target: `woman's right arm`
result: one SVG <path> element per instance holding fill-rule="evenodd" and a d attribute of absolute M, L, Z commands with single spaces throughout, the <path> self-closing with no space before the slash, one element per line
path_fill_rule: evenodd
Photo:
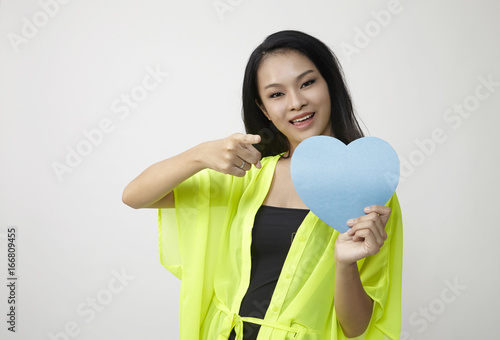
<path fill-rule="evenodd" d="M 144 208 L 175 208 L 173 189 L 181 183 L 198 172 L 206 168 L 210 168 L 220 172 L 240 177 L 244 176 L 254 163 L 260 169 L 260 153 L 252 146 L 260 141 L 260 136 L 247 134 L 236 133 L 226 138 L 202 143 L 180 154 L 152 165 L 145 170 L 136 178 L 127 185 L 123 192 L 122 201 L 127 205 L 135 209 Z M 245 166 L 240 168 L 244 160 Z"/>

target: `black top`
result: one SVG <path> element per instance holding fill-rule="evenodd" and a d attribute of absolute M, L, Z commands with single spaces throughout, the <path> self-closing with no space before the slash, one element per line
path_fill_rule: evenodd
<path fill-rule="evenodd" d="M 251 256 L 252 262 L 250 283 L 246 294 L 243 299 L 238 315 L 259 318 L 264 318 L 287 255 L 298 228 L 309 211 L 308 209 L 302 209 L 286 208 L 262 205 L 259 209 L 256 215 L 252 232 Z M 244 331 L 243 337 L 245 340 L 256 339 L 261 325 L 244 322 Z M 229 339 L 235 339 L 235 333 L 234 328 Z"/>

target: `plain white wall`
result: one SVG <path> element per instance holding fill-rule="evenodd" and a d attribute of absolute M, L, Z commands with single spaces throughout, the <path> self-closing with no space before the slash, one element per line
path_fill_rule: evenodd
<path fill-rule="evenodd" d="M 126 184 L 152 163 L 173 156 L 201 142 L 242 131 L 240 92 L 244 67 L 251 51 L 268 35 L 282 29 L 300 29 L 321 39 L 335 51 L 343 66 L 356 108 L 366 134 L 386 139 L 396 150 L 402 162 L 402 181 L 398 188 L 404 223 L 404 267 L 402 321 L 402 339 L 492 339 L 500 337 L 496 321 L 500 300 L 497 285 L 500 275 L 495 261 L 499 258 L 497 204 L 499 155 L 497 134 L 499 122 L 500 47 L 498 43 L 500 3 L 493 0 L 468 1 L 380 0 L 365 3 L 349 1 L 269 1 L 259 0 L 133 1 L 3 0 L 0 5 L 0 283 L 1 339 L 50 339 L 49 333 L 70 339 L 178 339 L 178 297 L 180 282 L 159 264 L 157 244 L 157 210 L 134 210 L 121 203 L 121 193 Z M 7 227 L 18 227 L 17 335 L 7 331 Z M 152 71 L 158 78 L 149 90 L 141 91 L 142 80 Z M 100 127 L 104 130 L 102 140 L 93 132 L 93 145 L 85 135 Z M 126 106 L 122 96 L 133 93 L 133 107 Z M 77 149 L 87 154 L 79 159 L 72 152 Z"/>

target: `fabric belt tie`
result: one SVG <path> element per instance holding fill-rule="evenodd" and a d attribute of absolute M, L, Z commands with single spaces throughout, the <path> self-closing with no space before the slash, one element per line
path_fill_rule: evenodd
<path fill-rule="evenodd" d="M 243 340 L 243 321 L 261 325 L 261 326 L 265 326 L 270 327 L 289 332 L 299 333 L 301 330 L 296 327 L 289 327 L 281 325 L 277 323 L 269 322 L 262 319 L 250 317 L 243 317 L 238 314 L 231 311 L 215 296 L 215 302 L 216 306 L 220 311 L 224 312 L 227 316 L 224 320 L 222 328 L 217 340 L 226 340 L 228 339 L 233 328 L 234 327 L 236 335 L 235 340 Z"/>

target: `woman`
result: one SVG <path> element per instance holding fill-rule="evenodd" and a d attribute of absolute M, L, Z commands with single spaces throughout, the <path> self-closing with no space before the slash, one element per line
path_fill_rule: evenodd
<path fill-rule="evenodd" d="M 252 54 L 247 65 L 243 87 L 243 116 L 247 134 L 236 133 L 226 138 L 203 143 L 176 156 L 152 165 L 129 184 L 124 190 L 123 201 L 133 208 L 159 208 L 160 256 L 163 265 L 182 280 L 180 302 L 180 334 L 182 339 L 260 339 L 399 339 L 400 321 L 402 238 L 400 207 L 395 193 L 385 206 L 372 206 L 365 209 L 366 214 L 347 222 L 351 229 L 343 235 L 328 226 L 308 210 L 295 191 L 290 177 L 290 160 L 297 145 L 308 136 L 323 135 L 335 137 L 347 144 L 363 135 L 354 115 L 350 98 L 337 60 L 327 46 L 312 36 L 296 31 L 283 31 L 270 35 Z"/>

